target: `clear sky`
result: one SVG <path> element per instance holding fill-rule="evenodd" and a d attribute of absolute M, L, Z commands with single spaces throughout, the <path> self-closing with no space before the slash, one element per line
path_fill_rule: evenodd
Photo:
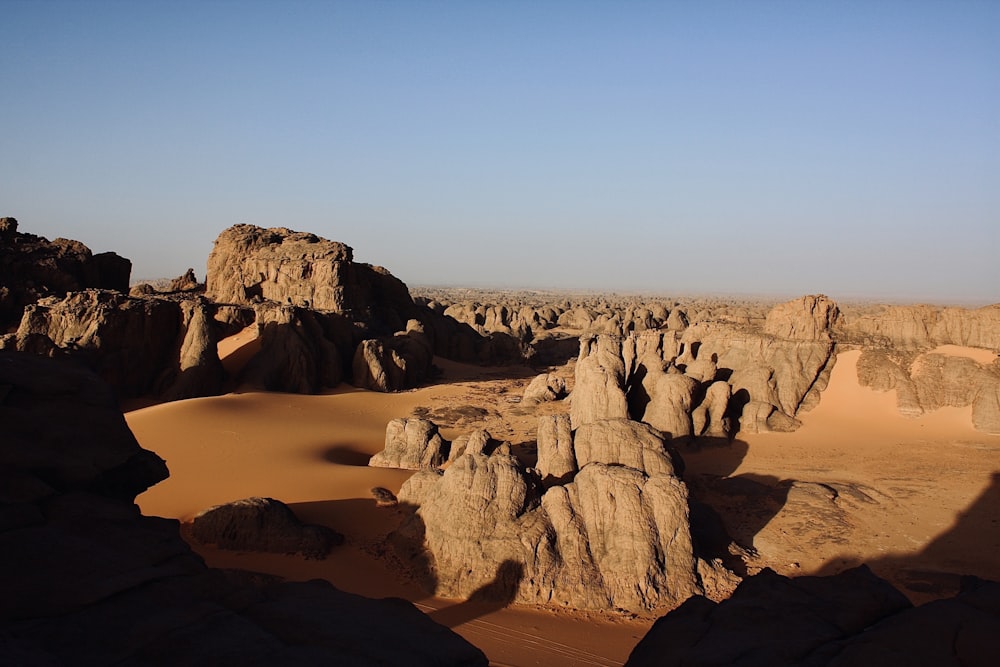
<path fill-rule="evenodd" d="M 23 232 L 80 239 L 96 251 L 113 250 L 133 260 L 133 277 L 172 277 L 192 266 L 201 278 L 216 234 L 239 222 L 309 231 L 353 246 L 357 260 L 384 265 L 407 283 L 635 290 L 675 293 L 808 293 L 935 301 L 1000 302 L 1000 1 L 562 2 L 551 1 L 243 2 L 0 0 L 0 214 L 18 217 Z"/>

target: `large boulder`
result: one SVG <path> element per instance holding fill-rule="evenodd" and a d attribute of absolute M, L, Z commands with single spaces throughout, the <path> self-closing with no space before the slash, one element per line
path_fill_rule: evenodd
<path fill-rule="evenodd" d="M 365 340 L 356 348 L 352 364 L 354 384 L 359 387 L 382 392 L 398 391 L 418 386 L 429 374 L 433 359 L 433 348 L 425 332 L 423 325 L 416 320 L 410 320 L 407 324 L 406 330 L 391 336 Z"/>
<path fill-rule="evenodd" d="M 324 559 L 333 547 L 343 543 L 343 536 L 325 526 L 302 523 L 290 508 L 280 501 L 270 498 L 252 497 L 212 507 L 198 514 L 191 523 L 191 534 L 198 542 L 214 545 L 224 550 L 301 554 L 307 558 Z"/>
<path fill-rule="evenodd" d="M 824 295 L 808 295 L 773 307 L 767 315 L 764 326 L 764 332 L 769 335 L 784 339 L 814 341 L 820 340 L 825 341 L 831 339 L 831 330 L 839 324 L 840 312 L 836 303 Z"/>
<path fill-rule="evenodd" d="M 522 396 L 522 404 L 529 405 L 558 400 L 564 397 L 566 393 L 566 385 L 564 380 L 560 377 L 552 373 L 537 375 L 525 389 Z"/>
<path fill-rule="evenodd" d="M 568 482 L 578 469 L 576 460 L 569 416 L 565 414 L 543 416 L 539 418 L 537 430 L 537 458 L 536 469 L 541 477 L 543 485 L 547 487 Z"/>
<path fill-rule="evenodd" d="M 683 473 L 683 465 L 679 456 L 668 445 L 662 432 L 646 424 L 625 419 L 597 421 L 582 425 L 575 433 L 572 444 L 576 460 L 576 468 L 581 470 L 591 463 L 626 466 L 637 470 L 649 476 L 673 476 L 680 477 Z"/>
<path fill-rule="evenodd" d="M 429 420 L 418 418 L 399 419 L 389 421 L 386 430 L 384 449 L 371 457 L 368 466 L 408 469 L 415 470 L 440 467 L 448 459 L 449 445 L 441 436 L 436 425 Z"/>

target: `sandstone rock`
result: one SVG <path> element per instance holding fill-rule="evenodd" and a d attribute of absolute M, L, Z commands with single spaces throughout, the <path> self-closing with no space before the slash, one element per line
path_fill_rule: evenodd
<path fill-rule="evenodd" d="M 764 333 L 780 338 L 795 340 L 818 341 L 826 341 L 831 339 L 831 329 L 839 323 L 840 313 L 837 304 L 824 295 L 808 295 L 774 307 L 768 314 L 764 326 Z"/>
<path fill-rule="evenodd" d="M 677 609 L 660 618 L 634 649 L 626 664 L 632 667 L 675 665 L 765 665 L 784 666 L 813 664 L 810 659 L 814 652 L 828 644 L 861 634 L 870 624 L 912 607 L 904 596 L 863 566 L 832 577 L 804 577 L 788 579 L 766 569 L 759 574 L 744 580 L 730 599 L 717 604 L 702 597 L 692 597 Z"/>
<path fill-rule="evenodd" d="M 203 286 L 197 281 L 193 268 L 189 268 L 186 273 L 172 280 L 167 288 L 167 292 L 179 292 L 194 291 L 199 289 Z"/>
<path fill-rule="evenodd" d="M 390 337 L 362 341 L 355 352 L 353 360 L 353 381 L 356 386 L 382 392 L 398 391 L 418 386 L 428 375 L 433 357 L 433 348 L 425 333 L 423 326 L 417 320 L 410 320 L 405 331 Z"/>
<path fill-rule="evenodd" d="M 560 377 L 551 373 L 537 375 L 529 384 L 524 391 L 522 399 L 522 404 L 528 405 L 557 400 L 564 397 L 566 393 L 566 388 L 565 381 Z"/>
<path fill-rule="evenodd" d="M 398 497 L 389 490 L 383 487 L 373 487 L 370 491 L 376 502 L 376 507 L 394 507 L 398 505 Z"/>
<path fill-rule="evenodd" d="M 490 433 L 484 429 L 477 429 L 469 433 L 458 436 L 453 442 L 450 449 L 447 461 L 452 462 L 467 452 L 477 454 L 489 454 L 493 452 L 500 443 L 493 439 Z"/>
<path fill-rule="evenodd" d="M 886 306 L 875 312 L 862 313 L 846 319 L 842 326 L 844 337 L 864 344 L 886 346 L 902 350 L 928 349 L 936 346 L 950 344 L 1000 350 L 1000 303 L 978 309 L 942 308 L 926 305 L 902 306 Z"/>
<path fill-rule="evenodd" d="M 344 322 L 335 315 L 325 315 L 291 306 L 261 304 L 256 307 L 256 320 L 259 332 L 260 350 L 246 365 L 240 375 L 240 381 L 272 391 L 299 393 L 315 393 L 325 387 L 335 387 L 343 378 L 343 360 L 336 340 L 350 340 L 350 324 Z M 341 333 L 346 327 L 349 333 Z"/>
<path fill-rule="evenodd" d="M 604 419 L 619 419 L 628 417 L 628 412 L 625 391 L 625 367 L 622 355 L 621 341 L 615 337 L 601 335 L 594 337 L 581 338 L 579 355 L 575 371 L 575 384 L 571 404 L 571 423 L 574 429 L 586 423 Z"/>
<path fill-rule="evenodd" d="M 685 313 L 677 309 L 673 309 L 670 313 L 666 321 L 667 328 L 676 331 L 682 331 L 688 327 L 688 320 Z"/>
<path fill-rule="evenodd" d="M 575 453 L 577 469 L 582 470 L 589 464 L 595 462 L 611 465 L 621 465 L 635 469 L 649 476 L 671 476 L 680 477 L 683 473 L 683 465 L 678 455 L 668 447 L 663 433 L 646 424 L 624 419 L 616 420 L 603 420 L 582 425 L 576 432 L 572 444 Z"/>
<path fill-rule="evenodd" d="M 428 420 L 417 418 L 393 419 L 387 424 L 384 449 L 373 456 L 369 462 L 369 466 L 411 469 L 415 470 L 440 466 L 448 459 L 449 445 L 438 432 L 438 427 Z"/>
<path fill-rule="evenodd" d="M 543 485 L 547 487 L 557 484 L 563 484 L 571 480 L 577 469 L 569 416 L 563 414 L 543 416 L 539 418 L 537 433 L 537 460 L 536 469 L 541 477 Z"/>
<path fill-rule="evenodd" d="M 731 427 L 727 413 L 728 408 L 731 397 L 731 386 L 725 381 L 716 381 L 709 386 L 702 401 L 692 412 L 692 425 L 694 435 L 701 436 L 728 437 Z"/>
<path fill-rule="evenodd" d="M 641 416 L 642 421 L 676 438 L 692 435 L 691 413 L 695 394 L 699 384 L 693 379 L 676 372 L 650 372 L 641 382 L 649 399 Z"/>
<path fill-rule="evenodd" d="M 407 311 L 414 306 L 405 286 L 384 269 L 353 262 L 353 250 L 347 245 L 285 228 L 262 228 L 249 225 L 236 225 L 225 230 L 220 234 L 208 259 L 206 283 L 208 296 L 221 303 L 250 304 L 260 300 L 352 315 L 352 319 L 390 318 L 393 310 Z M 394 329 L 400 329 L 403 322 L 387 322 Z"/>
<path fill-rule="evenodd" d="M 343 536 L 324 526 L 303 524 L 287 505 L 275 499 L 254 497 L 240 500 L 210 508 L 198 514 L 191 523 L 191 535 L 203 544 L 213 544 L 222 549 L 241 551 L 301 554 L 308 558 L 324 559 L 332 548 L 343 542 Z"/>
<path fill-rule="evenodd" d="M 20 321 L 25 307 L 46 296 L 63 296 L 67 293 L 88 288 L 100 288 L 128 292 L 131 261 L 111 253 L 92 254 L 89 248 L 77 241 L 58 238 L 51 242 L 40 236 L 18 232 L 18 221 L 13 218 L 0 218 L 0 333 L 4 333 L 16 327 Z"/>
<path fill-rule="evenodd" d="M 17 333 L 16 349 L 31 352 L 39 335 L 46 337 L 62 352 L 88 365 L 96 371 L 124 397 L 158 394 L 169 400 L 194 396 L 212 395 L 221 391 L 222 369 L 218 357 L 207 305 L 198 301 L 177 302 L 159 299 L 141 299 L 106 290 L 88 290 L 69 294 L 64 299 L 46 298 L 27 308 Z"/>

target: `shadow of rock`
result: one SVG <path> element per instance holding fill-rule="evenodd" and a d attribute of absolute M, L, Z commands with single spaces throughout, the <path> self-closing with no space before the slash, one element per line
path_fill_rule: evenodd
<path fill-rule="evenodd" d="M 431 619 L 449 628 L 453 628 L 485 615 L 506 607 L 516 598 L 518 588 L 524 577 L 524 565 L 514 560 L 505 560 L 498 566 L 495 578 L 489 583 L 476 590 L 463 602 L 436 610 L 428 614 Z"/>
<path fill-rule="evenodd" d="M 322 452 L 322 456 L 323 460 L 332 463 L 349 466 L 366 467 L 372 456 L 368 453 L 356 450 L 346 445 L 332 445 Z"/>
<path fill-rule="evenodd" d="M 972 504 L 957 517 L 952 527 L 934 539 L 919 551 L 909 555 L 891 556 L 865 561 L 873 571 L 892 582 L 916 603 L 954 595 L 961 590 L 962 578 L 970 575 L 984 579 L 1000 580 L 1000 478 L 1000 472 L 994 472 L 989 484 Z M 830 575 L 857 564 L 857 559 L 835 558 L 828 561 L 818 570 L 817 574 Z"/>

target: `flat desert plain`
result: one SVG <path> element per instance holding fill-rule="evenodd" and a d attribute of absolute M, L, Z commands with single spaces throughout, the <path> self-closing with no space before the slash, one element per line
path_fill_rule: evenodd
<path fill-rule="evenodd" d="M 483 604 L 431 597 L 409 580 L 387 548 L 385 538 L 400 522 L 400 509 L 376 507 L 369 489 L 380 485 L 396 492 L 412 472 L 367 467 L 368 458 L 382 449 L 388 420 L 420 414 L 440 424 L 447 439 L 480 426 L 530 453 L 538 415 L 569 411 L 564 402 L 522 407 L 518 398 L 534 373 L 525 367 L 479 368 L 436 359 L 443 372 L 433 385 L 391 395 L 343 387 L 324 395 L 300 395 L 248 392 L 175 402 L 132 410 L 125 418 L 141 444 L 166 459 L 171 476 L 137 498 L 143 513 L 188 521 L 207 507 L 250 496 L 274 497 L 290 505 L 303 521 L 327 525 L 344 534 L 347 542 L 322 561 L 294 556 L 229 552 L 192 544 L 210 566 L 254 570 L 297 580 L 322 578 L 345 590 L 373 597 L 401 596 L 468 639 L 498 665 L 620 665 L 654 620 L 603 613 Z M 971 426 L 971 408 L 946 408 L 913 419 L 898 414 L 894 392 L 878 392 L 859 386 L 856 370 L 859 351 L 841 352 L 819 406 L 802 416 L 803 427 L 792 433 L 738 434 L 732 442 L 680 444 L 693 497 L 711 507 L 742 548 L 747 573 L 767 566 L 785 575 L 829 574 L 865 562 L 918 603 L 954 593 L 961 573 L 1000 580 L 1000 436 L 978 433 Z M 253 337 L 245 331 L 219 345 L 227 366 L 236 367 L 254 351 Z M 992 361 L 989 351 L 947 345 L 935 351 Z M 572 362 L 556 370 L 572 386 Z"/>

